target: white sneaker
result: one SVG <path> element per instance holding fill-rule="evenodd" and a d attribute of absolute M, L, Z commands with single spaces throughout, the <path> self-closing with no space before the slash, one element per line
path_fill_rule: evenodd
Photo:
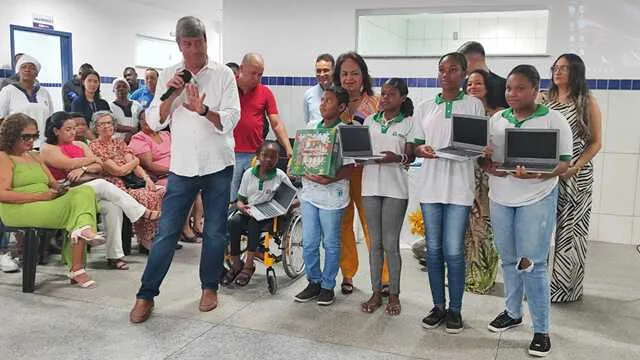
<path fill-rule="evenodd" d="M 10 255 L 9 253 L 5 253 L 5 254 L 0 255 L 0 268 L 3 272 L 8 273 L 16 272 L 19 271 L 20 267 L 19 266 Z"/>

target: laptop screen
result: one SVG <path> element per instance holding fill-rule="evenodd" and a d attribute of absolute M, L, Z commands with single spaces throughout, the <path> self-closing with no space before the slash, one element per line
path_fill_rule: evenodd
<path fill-rule="evenodd" d="M 288 208 L 290 204 L 296 196 L 297 191 L 293 188 L 282 182 L 277 189 L 274 196 L 273 200 L 277 201 L 284 209 Z"/>
<path fill-rule="evenodd" d="M 476 118 L 455 114 L 452 119 L 453 132 L 452 141 L 458 143 L 464 143 L 483 147 L 487 145 L 487 134 L 488 120 Z"/>
<path fill-rule="evenodd" d="M 556 152 L 557 132 L 519 131 L 506 131 L 507 143 L 506 156 L 510 158 L 552 159 L 556 159 Z"/>
<path fill-rule="evenodd" d="M 368 127 L 364 126 L 340 126 L 338 129 L 340 133 L 342 151 L 346 153 L 363 153 L 372 151 L 372 145 Z"/>

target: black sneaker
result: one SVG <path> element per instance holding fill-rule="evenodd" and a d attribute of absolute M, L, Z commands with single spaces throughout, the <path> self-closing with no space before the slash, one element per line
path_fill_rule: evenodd
<path fill-rule="evenodd" d="M 327 289 L 321 288 L 318 298 L 317 303 L 318 305 L 327 306 L 333 304 L 335 300 L 334 292 L 333 289 Z"/>
<path fill-rule="evenodd" d="M 302 291 L 296 295 L 295 294 L 294 300 L 297 302 L 302 302 L 300 303 L 308 302 L 314 299 L 319 296 L 321 288 L 320 283 L 315 283 L 309 282 L 308 286 Z"/>
<path fill-rule="evenodd" d="M 455 312 L 450 310 L 446 312 L 446 327 L 445 332 L 453 334 L 457 334 L 462 332 L 464 328 L 463 323 L 460 312 Z"/>
<path fill-rule="evenodd" d="M 429 313 L 426 317 L 422 319 L 422 327 L 428 329 L 432 329 L 438 327 L 445 319 L 446 314 L 446 310 L 441 309 L 436 306 Z"/>
<path fill-rule="evenodd" d="M 532 341 L 529 347 L 528 353 L 533 356 L 540 357 L 545 357 L 551 350 L 551 343 L 548 334 L 539 333 L 535 333 Z"/>
<path fill-rule="evenodd" d="M 500 314 L 488 325 L 488 329 L 493 332 L 503 332 L 509 329 L 522 325 L 522 318 L 514 319 L 509 316 L 506 310 Z"/>

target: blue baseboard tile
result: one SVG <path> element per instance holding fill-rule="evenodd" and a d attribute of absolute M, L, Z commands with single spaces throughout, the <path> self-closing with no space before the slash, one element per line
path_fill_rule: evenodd
<path fill-rule="evenodd" d="M 595 90 L 640 90 L 640 79 L 587 79 L 587 83 L 590 89 Z M 275 86 L 308 87 L 315 86 L 318 80 L 312 76 L 299 77 L 291 76 L 263 76 L 260 82 L 264 85 Z M 402 78 L 407 84 L 409 88 L 439 88 L 437 78 L 414 77 Z M 372 79 L 374 87 L 380 87 L 390 78 L 385 76 Z M 11 77 L 14 73 L 12 69 L 0 69 L 0 79 Z M 111 84 L 116 77 L 110 76 L 101 76 L 101 84 Z M 551 85 L 551 79 L 542 79 L 540 85 L 542 89 L 548 89 Z M 61 87 L 61 84 L 53 83 L 43 83 L 42 85 L 46 87 Z"/>

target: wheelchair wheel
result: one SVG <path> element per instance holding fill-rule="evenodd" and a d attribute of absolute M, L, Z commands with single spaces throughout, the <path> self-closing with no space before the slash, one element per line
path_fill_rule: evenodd
<path fill-rule="evenodd" d="M 271 295 L 275 295 L 277 293 L 278 287 L 277 279 L 275 273 L 274 269 L 272 267 L 269 267 L 266 274 L 267 278 L 267 282 L 268 290 Z"/>
<path fill-rule="evenodd" d="M 304 271 L 304 267 L 302 243 L 302 217 L 300 211 L 293 212 L 293 218 L 290 222 L 283 236 L 284 240 L 282 255 L 282 262 L 285 273 L 292 279 L 298 278 Z"/>

